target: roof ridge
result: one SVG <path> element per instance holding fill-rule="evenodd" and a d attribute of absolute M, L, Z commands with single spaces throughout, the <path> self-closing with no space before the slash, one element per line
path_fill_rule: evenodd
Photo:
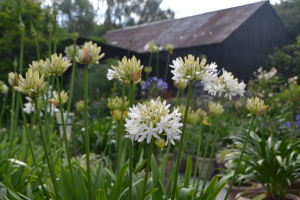
<path fill-rule="evenodd" d="M 231 8 L 227 8 L 219 10 L 211 11 L 203 13 L 190 16 L 174 19 L 176 18 L 174 18 L 162 20 L 151 22 L 141 24 L 137 25 L 131 26 L 126 27 L 112 30 L 106 32 L 106 33 L 110 33 L 122 31 L 132 29 L 143 27 L 156 24 L 162 23 L 170 21 L 182 19 L 187 18 L 193 17 L 210 13 L 217 12 L 225 10 L 237 8 L 251 5 L 252 4 L 259 4 L 259 3 L 263 4 L 267 2 L 269 2 L 269 0 L 263 0 L 261 1 L 252 3 L 238 6 L 232 7 Z"/>

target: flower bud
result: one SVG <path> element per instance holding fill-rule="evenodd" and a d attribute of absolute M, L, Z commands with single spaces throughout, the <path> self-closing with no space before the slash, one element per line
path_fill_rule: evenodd
<path fill-rule="evenodd" d="M 132 43 L 133 41 L 130 37 L 128 40 L 129 43 Z"/>
<path fill-rule="evenodd" d="M 141 73 L 142 69 L 139 69 L 139 70 L 130 76 L 129 79 L 132 81 L 136 81 L 140 80 L 141 76 Z"/>
<path fill-rule="evenodd" d="M 54 5 L 53 14 L 55 17 L 58 13 L 58 11 L 55 7 Z"/>
<path fill-rule="evenodd" d="M 15 58 L 13 62 L 13 66 L 16 68 L 18 64 L 16 56 L 15 57 Z"/>
<path fill-rule="evenodd" d="M 144 68 L 144 71 L 147 73 L 151 73 L 152 71 L 152 67 L 150 66 L 148 66 Z"/>
<path fill-rule="evenodd" d="M 30 22 L 30 30 L 33 37 L 36 37 L 37 34 L 33 25 L 31 21 Z"/>
<path fill-rule="evenodd" d="M 222 106 L 218 103 L 217 104 L 212 102 L 208 105 L 209 109 L 209 114 L 214 117 L 216 117 L 222 114 L 224 110 Z"/>
<path fill-rule="evenodd" d="M 35 131 L 36 130 L 36 126 L 35 124 L 32 128 L 32 131 Z"/>
<path fill-rule="evenodd" d="M 10 72 L 8 75 L 8 81 L 10 85 L 14 87 L 14 86 L 18 86 L 19 84 L 18 74 L 16 73 Z"/>
<path fill-rule="evenodd" d="M 22 32 L 25 28 L 25 26 L 22 21 L 21 16 L 19 13 L 20 22 L 19 23 L 19 28 Z"/>
<path fill-rule="evenodd" d="M 53 30 L 53 28 L 50 18 L 47 25 L 48 32 L 52 32 Z"/>
<path fill-rule="evenodd" d="M 77 35 L 75 31 L 74 31 L 72 35 L 72 40 L 75 42 L 77 39 Z"/>
<path fill-rule="evenodd" d="M 178 81 L 174 80 L 174 84 L 175 88 L 180 89 L 178 90 L 182 90 L 186 88 L 188 80 L 184 79 L 185 80 Z"/>
<path fill-rule="evenodd" d="M 83 48 L 84 49 L 82 49 L 84 53 L 83 62 L 83 64 L 90 64 L 92 60 L 91 56 L 90 55 L 87 51 L 84 45 Z"/>
<path fill-rule="evenodd" d="M 158 139 L 156 139 L 155 143 L 161 150 L 161 152 L 166 145 L 166 141 L 164 139 L 160 138 Z"/>
<path fill-rule="evenodd" d="M 36 170 L 36 175 L 39 177 L 43 176 L 42 175 L 42 170 L 38 167 Z"/>

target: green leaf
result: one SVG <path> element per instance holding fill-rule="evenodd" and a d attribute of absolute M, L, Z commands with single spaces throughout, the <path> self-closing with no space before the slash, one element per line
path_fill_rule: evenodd
<path fill-rule="evenodd" d="M 158 188 L 159 186 L 159 174 L 160 176 L 158 166 L 156 160 L 156 159 L 152 153 L 151 158 L 151 167 L 152 175 L 153 183 L 153 187 L 151 188 Z M 157 200 L 162 199 L 162 195 L 160 190 L 157 192 L 156 193 L 154 199 Z"/>
<path fill-rule="evenodd" d="M 153 193 L 158 190 L 160 189 L 158 188 L 156 188 L 151 190 L 147 192 L 146 191 L 145 198 L 145 200 L 147 196 Z M 143 200 L 141 198 L 143 197 L 139 198 L 139 200 Z"/>
<path fill-rule="evenodd" d="M 82 175 L 81 170 L 78 168 L 77 167 L 76 174 L 76 178 L 75 176 L 76 184 L 78 191 L 79 199 L 88 199 L 87 191 L 86 188 L 83 176 Z"/>
<path fill-rule="evenodd" d="M 116 179 L 116 177 L 112 171 L 106 168 L 105 167 L 105 171 L 110 175 L 114 182 Z"/>
<path fill-rule="evenodd" d="M 191 171 L 192 165 L 191 158 L 188 154 L 187 163 L 185 174 L 184 183 L 183 187 L 185 188 L 189 188 L 189 186 L 191 175 Z"/>
<path fill-rule="evenodd" d="M 36 200 L 45 200 L 41 198 L 43 197 L 41 197 L 37 194 L 35 194 L 35 196 Z"/>
<path fill-rule="evenodd" d="M 213 192 L 211 193 L 207 199 L 208 200 L 212 200 L 216 199 L 219 193 L 220 193 L 227 183 L 225 181 L 224 183 L 219 186 L 220 187 L 215 188 Z"/>
<path fill-rule="evenodd" d="M 120 170 L 117 176 L 117 177 L 114 188 L 114 199 L 118 199 L 120 194 L 121 193 L 124 180 L 125 175 L 127 170 L 129 166 L 129 164 L 125 164 Z"/>
<path fill-rule="evenodd" d="M 5 180 L 3 180 L 7 188 L 14 192 L 15 192 L 15 191 L 9 180 L 5 174 L 3 174 L 3 179 Z"/>
<path fill-rule="evenodd" d="M 105 190 L 101 189 L 100 190 L 96 192 L 96 200 L 106 200 L 106 196 L 104 191 Z"/>
<path fill-rule="evenodd" d="M 26 193 L 27 197 L 31 199 L 32 200 L 34 200 L 34 195 L 33 197 L 32 189 L 30 183 L 28 183 L 27 186 Z"/>
<path fill-rule="evenodd" d="M 253 200 L 263 200 L 261 199 L 265 198 L 265 194 L 261 194 L 260 196 L 254 198 Z"/>
<path fill-rule="evenodd" d="M 134 169 L 134 174 L 136 174 L 142 169 L 145 164 L 146 164 L 147 160 L 143 160 L 140 164 L 139 162 L 138 165 L 137 164 L 135 171 Z"/>
<path fill-rule="evenodd" d="M 217 183 L 218 179 L 217 175 L 216 177 L 215 175 L 205 190 L 203 194 L 200 199 L 202 200 L 206 200 L 210 195 L 214 189 Z"/>
<path fill-rule="evenodd" d="M 73 186 L 72 186 L 66 171 L 65 170 L 65 169 L 62 164 L 60 168 L 61 170 L 61 177 L 64 193 L 66 197 L 66 199 L 73 199 L 75 200 L 76 198 L 73 190 Z"/>
<path fill-rule="evenodd" d="M 7 189 L 11 196 L 12 196 L 16 199 L 18 200 L 22 200 L 17 194 L 8 188 Z"/>
<path fill-rule="evenodd" d="M 164 182 L 165 174 L 166 167 L 168 159 L 168 158 L 166 154 L 163 158 L 162 164 L 160 168 L 160 179 L 162 183 Z"/>
<path fill-rule="evenodd" d="M 127 190 L 128 192 L 129 188 L 128 186 L 121 194 L 118 200 L 121 200 L 121 198 L 126 192 Z M 131 186 L 133 187 L 134 186 L 143 180 L 145 179 L 140 179 L 140 180 L 136 182 Z"/>
<path fill-rule="evenodd" d="M 178 195 L 177 200 L 191 200 L 193 196 L 193 191 L 191 189 L 185 188 L 181 188 Z"/>

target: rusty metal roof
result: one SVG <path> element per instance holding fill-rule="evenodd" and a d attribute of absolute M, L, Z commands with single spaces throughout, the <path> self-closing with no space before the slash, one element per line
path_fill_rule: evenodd
<path fill-rule="evenodd" d="M 130 46 L 128 40 L 130 37 L 133 41 L 131 45 L 131 50 L 142 53 L 147 52 L 143 49 L 146 43 L 152 40 L 163 45 L 172 44 L 176 50 L 176 48 L 182 48 L 214 44 L 223 42 L 224 40 L 240 26 L 259 8 L 269 1 L 264 1 L 262 2 L 254 3 L 232 8 L 226 9 L 178 19 L 171 19 L 160 21 L 134 26 L 109 31 L 102 36 L 107 39 L 109 44 L 113 44 L 126 49 Z"/>

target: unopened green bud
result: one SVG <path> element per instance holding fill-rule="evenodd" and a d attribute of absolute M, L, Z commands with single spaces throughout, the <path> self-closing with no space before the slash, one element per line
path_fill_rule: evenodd
<path fill-rule="evenodd" d="M 77 40 L 77 35 L 75 31 L 74 31 L 72 35 L 72 38 L 74 42 Z"/>
<path fill-rule="evenodd" d="M 148 66 L 144 68 L 144 71 L 147 73 L 151 73 L 152 71 L 152 67 L 150 66 Z"/>
<path fill-rule="evenodd" d="M 37 37 L 35 36 L 37 35 L 34 27 L 31 21 L 30 22 L 30 30 L 33 37 Z"/>
<path fill-rule="evenodd" d="M 19 13 L 20 22 L 19 23 L 19 28 L 22 32 L 25 28 L 25 26 L 22 21 L 21 16 Z"/>
<path fill-rule="evenodd" d="M 216 117 L 220 115 L 224 112 L 223 106 L 221 104 L 217 103 L 214 103 L 212 102 L 208 105 L 209 109 L 209 114 L 214 117 Z"/>
<path fill-rule="evenodd" d="M 36 126 L 35 125 L 32 127 L 32 131 L 35 131 L 36 130 Z"/>
<path fill-rule="evenodd" d="M 13 62 L 13 66 L 16 68 L 18 64 L 16 56 L 15 57 L 15 58 Z"/>
<path fill-rule="evenodd" d="M 43 176 L 42 175 L 42 170 L 38 167 L 36 170 L 36 175 L 39 177 Z"/>
<path fill-rule="evenodd" d="M 58 11 L 55 7 L 54 5 L 53 14 L 55 17 L 58 13 Z"/>
<path fill-rule="evenodd" d="M 53 28 L 50 18 L 47 25 L 48 32 L 52 32 L 53 30 Z"/>
<path fill-rule="evenodd" d="M 174 84 L 175 88 L 180 89 L 178 90 L 182 90 L 186 88 L 188 80 L 185 79 L 180 81 L 179 80 L 177 81 L 174 80 Z"/>
<path fill-rule="evenodd" d="M 128 39 L 129 43 L 132 43 L 134 41 L 130 38 Z"/>
<path fill-rule="evenodd" d="M 155 143 L 161 150 L 161 152 L 166 145 L 166 141 L 164 139 L 160 138 L 158 139 L 156 139 Z"/>

